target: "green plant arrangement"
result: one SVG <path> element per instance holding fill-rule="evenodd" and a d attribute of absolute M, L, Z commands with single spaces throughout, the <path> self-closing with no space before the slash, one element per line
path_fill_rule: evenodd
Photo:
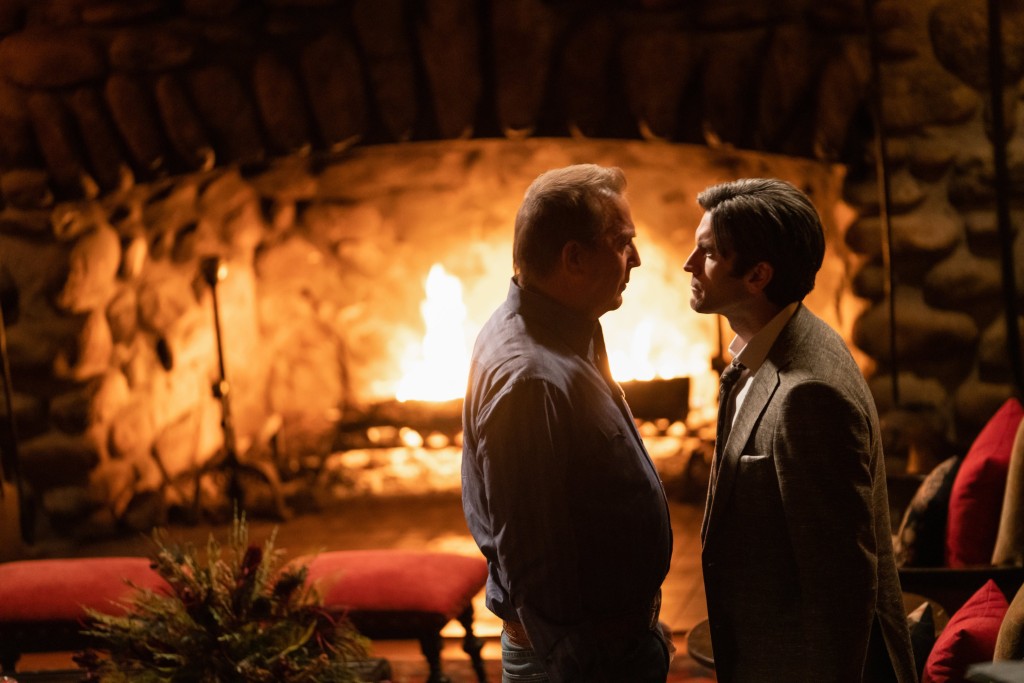
<path fill-rule="evenodd" d="M 175 547 L 168 543 L 166 532 L 157 528 L 153 536 L 157 549 L 153 567 L 169 584 L 166 590 L 137 589 L 124 614 L 117 617 L 89 610 L 90 621 L 83 633 L 99 641 L 97 647 L 76 655 L 76 663 L 87 671 L 87 680 L 114 683 L 129 681 L 134 683 L 325 682 L 345 682 L 361 680 L 351 663 L 366 659 L 368 642 L 347 620 L 328 614 L 315 587 L 307 584 L 308 569 L 305 565 L 281 567 L 284 553 L 274 549 L 276 529 L 262 547 L 248 544 L 248 531 L 244 515 L 234 520 L 226 553 L 210 534 L 204 563 L 193 545 Z"/>

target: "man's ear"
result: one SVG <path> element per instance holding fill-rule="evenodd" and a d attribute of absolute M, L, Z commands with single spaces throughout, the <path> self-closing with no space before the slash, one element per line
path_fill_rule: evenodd
<path fill-rule="evenodd" d="M 578 273 L 585 265 L 585 261 L 586 251 L 581 243 L 576 240 L 569 240 L 563 247 L 561 253 L 561 259 L 562 265 L 567 273 Z"/>
<path fill-rule="evenodd" d="M 764 260 L 755 264 L 747 273 L 744 277 L 744 280 L 748 289 L 751 293 L 763 292 L 764 290 L 771 281 L 774 274 L 774 269 L 772 265 Z"/>

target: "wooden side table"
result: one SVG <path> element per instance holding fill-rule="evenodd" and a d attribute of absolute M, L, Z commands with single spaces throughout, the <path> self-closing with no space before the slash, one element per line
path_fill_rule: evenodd
<path fill-rule="evenodd" d="M 710 668 L 715 667 L 710 628 L 708 620 L 704 619 L 693 627 L 687 635 L 686 641 L 688 654 L 697 662 Z M 942 606 L 932 600 L 933 616 L 935 622 L 936 634 L 942 631 L 949 618 Z M 903 597 L 904 607 L 907 614 L 928 600 L 926 597 L 911 593 L 904 593 Z"/>
<path fill-rule="evenodd" d="M 686 641 L 688 654 L 696 661 L 705 666 L 713 669 L 715 665 L 712 645 L 710 628 L 708 620 L 704 619 L 697 624 L 688 632 Z"/>

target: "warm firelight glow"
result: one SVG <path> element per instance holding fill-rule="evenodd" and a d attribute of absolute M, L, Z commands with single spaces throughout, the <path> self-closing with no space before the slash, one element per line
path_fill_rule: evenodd
<path fill-rule="evenodd" d="M 717 375 L 711 368 L 711 358 L 716 354 L 718 342 L 714 317 L 694 313 L 689 305 L 691 276 L 683 270 L 683 261 L 644 237 L 644 226 L 637 224 L 638 242 L 643 264 L 632 271 L 629 284 L 623 294 L 623 306 L 601 317 L 612 373 L 617 381 L 663 379 L 690 377 L 690 417 L 700 419 L 708 409 L 714 409 L 717 398 Z"/>
<path fill-rule="evenodd" d="M 690 416 L 700 417 L 706 409 L 714 409 L 718 376 L 712 371 L 710 361 L 718 349 L 714 317 L 695 314 L 689 307 L 690 277 L 666 252 L 645 242 L 642 251 L 643 265 L 634 271 L 624 295 L 622 307 L 603 316 L 602 321 L 612 372 L 618 381 L 690 377 Z M 432 267 L 426 282 L 426 298 L 420 306 L 427 330 L 422 342 L 409 348 L 402 366 L 404 373 L 395 396 L 400 400 L 444 401 L 463 397 L 467 383 L 470 346 L 478 331 L 495 306 L 503 300 L 508 287 L 507 246 L 494 250 L 495 262 L 481 281 L 463 283 L 437 263 Z M 468 311 L 464 301 L 475 300 L 487 301 L 481 311 Z"/>
<path fill-rule="evenodd" d="M 627 334 L 615 336 L 629 341 L 624 345 L 609 346 L 609 360 L 613 374 L 618 381 L 664 379 L 686 376 L 693 377 L 707 371 L 712 353 L 711 345 L 705 340 L 687 339 L 671 326 L 661 323 L 652 317 L 641 317 L 638 322 L 624 329 Z"/>
<path fill-rule="evenodd" d="M 464 395 L 468 376 L 469 355 L 464 332 L 467 316 L 462 297 L 462 285 L 458 278 L 451 275 L 439 264 L 433 264 L 426 279 L 426 297 L 420 309 L 427 329 L 421 344 L 408 350 L 401 364 L 403 375 L 396 392 L 396 398 L 400 401 L 412 400 L 443 401 L 460 398 Z"/>

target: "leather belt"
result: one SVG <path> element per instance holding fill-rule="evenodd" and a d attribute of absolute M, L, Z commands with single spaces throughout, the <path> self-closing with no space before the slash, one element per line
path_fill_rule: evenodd
<path fill-rule="evenodd" d="M 521 648 L 528 649 L 533 649 L 527 633 L 524 626 L 518 622 L 503 620 L 503 629 L 509 640 L 515 645 Z"/>
<path fill-rule="evenodd" d="M 533 649 L 529 636 L 524 626 L 519 622 L 507 620 L 503 620 L 503 630 L 512 644 L 525 649 Z M 635 626 L 637 622 L 635 619 L 618 619 L 605 622 L 599 632 L 615 637 L 624 636 L 628 632 L 631 625 Z M 647 624 L 648 630 L 653 630 L 658 626 L 661 606 L 661 591 L 659 590 L 652 601 L 649 611 Z"/>

